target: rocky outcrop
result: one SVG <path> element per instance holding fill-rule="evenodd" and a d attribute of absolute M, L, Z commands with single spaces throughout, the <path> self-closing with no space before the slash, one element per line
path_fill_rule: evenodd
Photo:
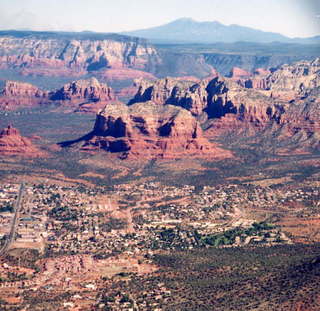
<path fill-rule="evenodd" d="M 210 119 L 218 119 L 223 117 L 228 114 L 234 114 L 240 121 L 253 123 L 261 127 L 270 120 L 278 120 L 283 110 L 274 100 L 254 90 L 249 90 L 240 86 L 235 82 L 218 76 L 210 80 L 205 79 L 197 83 L 190 81 L 183 81 L 169 78 L 158 80 L 155 82 L 151 82 L 144 80 L 135 81 L 138 86 L 138 91 L 130 103 L 152 101 L 160 105 L 172 105 L 179 106 L 188 110 L 203 121 Z"/>
<path fill-rule="evenodd" d="M 239 85 L 245 88 L 258 89 L 267 89 L 267 82 L 266 78 L 272 73 L 270 71 L 263 68 L 259 68 L 255 70 L 253 74 L 250 73 L 240 68 L 234 67 L 231 73 L 231 79 Z"/>
<path fill-rule="evenodd" d="M 318 88 L 310 91 L 310 95 L 306 98 L 297 100 L 289 105 L 287 111 L 283 116 L 280 123 L 282 131 L 281 132 L 282 138 L 287 139 L 289 138 L 292 142 L 300 147 L 308 147 L 314 149 L 320 150 L 320 89 Z"/>
<path fill-rule="evenodd" d="M 87 72 L 110 68 L 131 68 L 149 71 L 154 64 L 159 63 L 159 58 L 157 52 L 153 47 L 148 45 L 144 40 L 128 36 L 102 34 L 90 35 L 83 33 L 73 35 L 53 33 L 40 33 L 34 32 L 24 35 L 23 32 L 20 36 L 10 35 L 0 37 L 0 67 L 20 69 L 24 74 L 55 75 L 61 76 L 82 75 Z"/>
<path fill-rule="evenodd" d="M 14 156 L 29 157 L 40 157 L 45 156 L 45 153 L 41 151 L 36 147 L 33 144 L 29 139 L 21 136 L 19 131 L 9 125 L 7 128 L 3 129 L 0 133 L 0 155 L 7 156 L 16 155 Z"/>
<path fill-rule="evenodd" d="M 100 82 L 95 78 L 94 77 L 84 80 L 80 80 L 74 81 L 65 85 L 60 89 L 50 93 L 50 99 L 54 102 L 60 103 L 63 106 L 67 108 L 70 107 L 76 112 L 88 113 L 92 113 L 96 114 L 100 110 L 108 103 L 117 101 L 117 97 L 113 89 L 106 84 Z"/>
<path fill-rule="evenodd" d="M 205 107 L 207 94 L 205 88 L 205 86 L 200 83 L 195 83 L 191 81 L 184 81 L 180 79 L 168 78 L 160 79 L 155 82 L 141 79 L 135 81 L 135 85 L 139 88 L 136 94 L 129 104 L 140 102 L 151 101 L 160 105 L 164 105 L 168 104 L 182 107 L 188 110 L 195 115 L 200 115 Z"/>
<path fill-rule="evenodd" d="M 23 107 L 31 107 L 48 102 L 48 92 L 41 90 L 32 84 L 15 81 L 6 81 L 3 89 L 0 94 L 0 110 L 14 110 Z"/>
<path fill-rule="evenodd" d="M 30 108 L 38 106 L 42 104 L 55 104 L 60 105 L 64 108 L 69 108 L 70 112 L 74 111 L 81 112 L 92 113 L 96 114 L 100 110 L 108 103 L 112 101 L 117 101 L 117 97 L 112 89 L 107 84 L 101 83 L 95 78 L 89 78 L 91 79 L 74 81 L 65 85 L 61 88 L 55 91 L 49 92 L 40 90 L 40 89 L 30 84 L 14 81 L 6 81 L 3 90 L 0 94 L 0 110 L 14 110 L 28 107 Z"/>
<path fill-rule="evenodd" d="M 311 62 L 299 63 L 293 66 L 285 66 L 272 73 L 262 69 L 257 72 L 254 77 L 245 77 L 246 73 L 237 71 L 236 79 L 230 78 L 215 77 L 211 79 L 205 79 L 199 82 L 185 81 L 169 78 L 155 81 L 137 80 L 138 91 L 130 103 L 146 101 L 150 100 L 161 106 L 172 105 L 178 106 L 188 110 L 200 121 L 205 130 L 204 135 L 209 138 L 224 137 L 229 134 L 235 138 L 240 137 L 256 137 L 258 130 L 263 137 L 269 137 L 269 142 L 279 141 L 279 146 L 286 142 L 292 141 L 291 146 L 299 147 L 305 149 L 319 149 L 320 124 L 319 107 L 319 72 L 317 68 L 318 60 Z M 241 85 L 240 81 L 252 81 L 251 86 Z M 279 90 L 282 96 L 275 96 L 274 93 Z M 287 74 L 283 75 L 284 70 Z"/>
<path fill-rule="evenodd" d="M 303 56 L 296 54 L 292 47 L 289 50 L 287 45 L 283 45 L 282 48 L 284 47 L 290 51 L 290 53 L 279 53 L 277 43 L 272 49 L 271 46 L 259 45 L 257 47 L 257 51 L 262 48 L 265 49 L 265 53 L 252 53 L 252 50 L 249 51 L 245 44 L 239 43 L 237 50 L 232 53 L 223 52 L 223 48 L 220 53 L 204 53 L 205 61 L 208 64 L 214 67 L 220 74 L 225 75 L 229 74 L 233 67 L 238 67 L 243 69 L 249 72 L 253 72 L 259 68 L 276 68 L 284 64 L 290 64 L 298 61 L 304 58 Z M 308 56 L 308 60 L 317 57 L 319 53 L 314 53 L 313 56 Z M 297 50 L 302 48 L 301 46 L 297 46 Z M 308 49 L 307 45 L 305 48 Z"/>
<path fill-rule="evenodd" d="M 230 152 L 220 148 L 203 137 L 202 130 L 197 120 L 192 116 L 190 112 L 182 108 L 170 105 L 163 106 L 153 102 L 149 101 L 145 103 L 138 103 L 131 106 L 127 106 L 122 104 L 112 104 L 108 105 L 98 114 L 93 131 L 85 137 L 83 142 L 81 142 L 81 150 L 90 151 L 95 151 L 104 150 L 111 153 L 116 153 L 120 158 L 137 157 L 143 159 L 163 158 L 170 159 L 193 156 L 193 157 L 218 159 L 232 156 Z M 72 145 L 74 142 L 61 144 L 64 146 Z"/>
<path fill-rule="evenodd" d="M 101 83 L 95 78 L 91 78 L 86 80 L 80 80 L 74 81 L 65 85 L 60 89 L 50 94 L 50 100 L 71 101 L 81 101 L 85 100 L 92 101 L 105 101 L 116 100 L 115 95 L 112 89 L 108 85 Z"/>
<path fill-rule="evenodd" d="M 305 96 L 308 91 L 320 86 L 320 57 L 312 61 L 304 61 L 295 63 L 291 65 L 283 65 L 273 72 L 263 69 L 258 69 L 254 71 L 254 76 L 250 77 L 250 76 L 247 77 L 231 78 L 240 85 L 244 87 L 265 90 L 270 90 L 273 98 L 280 98 L 284 100 L 289 101 L 301 96 Z"/>
<path fill-rule="evenodd" d="M 27 97 L 46 98 L 49 94 L 45 91 L 40 90 L 40 89 L 33 85 L 32 84 L 15 81 L 6 81 L 2 92 L 1 95 L 11 97 L 9 96 L 23 97 Z"/>
<path fill-rule="evenodd" d="M 298 62 L 292 65 L 284 65 L 279 68 L 266 78 L 267 85 L 267 89 L 270 89 L 272 92 L 272 96 L 282 98 L 289 100 L 294 99 L 298 97 L 304 97 L 310 93 L 310 90 L 320 87 L 320 57 L 312 61 L 308 61 Z"/>

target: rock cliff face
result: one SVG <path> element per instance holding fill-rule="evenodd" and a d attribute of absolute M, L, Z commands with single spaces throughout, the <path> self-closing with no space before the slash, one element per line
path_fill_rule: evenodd
<path fill-rule="evenodd" d="M 45 153 L 41 151 L 36 147 L 33 144 L 30 140 L 26 138 L 21 136 L 18 130 L 10 126 L 7 127 L 0 132 L 0 155 L 8 156 L 13 155 L 24 157 L 36 157 L 45 156 Z"/>
<path fill-rule="evenodd" d="M 305 96 L 307 91 L 316 88 L 320 86 L 320 57 L 312 61 L 304 61 L 295 63 L 291 65 L 285 65 L 281 66 L 276 70 L 271 73 L 270 71 L 262 69 L 258 69 L 254 72 L 254 76 L 244 76 L 232 77 L 236 82 L 243 87 L 250 88 L 268 90 L 272 91 L 272 96 L 274 97 L 281 98 L 288 101 L 298 97 Z"/>
<path fill-rule="evenodd" d="M 205 104 L 206 97 L 206 93 L 204 88 L 201 84 L 195 83 L 191 81 L 183 81 L 179 79 L 167 78 L 161 79 L 154 82 L 140 79 L 135 81 L 138 88 L 138 90 L 134 98 L 130 101 L 130 105 L 131 104 L 139 102 L 152 101 L 160 105 L 169 104 L 182 107 L 191 111 L 195 115 L 201 114 Z"/>
<path fill-rule="evenodd" d="M 245 88 L 260 89 L 266 89 L 268 88 L 266 79 L 271 73 L 270 71 L 263 68 L 259 68 L 255 70 L 253 74 L 250 73 L 239 68 L 233 68 L 233 70 L 231 74 L 231 79 L 237 83 L 239 85 Z"/>
<path fill-rule="evenodd" d="M 155 64 L 159 62 L 159 58 L 155 49 L 147 44 L 144 40 L 136 38 L 117 35 L 106 35 L 92 38 L 85 35 L 79 34 L 77 38 L 60 35 L 54 33 L 42 34 L 33 33 L 32 35 L 19 37 L 9 36 L 0 37 L 0 68 L 20 68 L 24 74 L 57 75 L 81 75 L 89 71 L 99 70 L 105 68 L 131 68 L 143 70 L 148 70 Z"/>
<path fill-rule="evenodd" d="M 14 81 L 6 81 L 3 90 L 0 94 L 0 110 L 14 110 L 27 107 L 34 107 L 43 104 L 54 103 L 63 105 L 65 108 L 69 108 L 73 111 L 91 113 L 96 113 L 104 107 L 108 103 L 112 101 L 117 101 L 117 97 L 112 89 L 106 84 L 101 83 L 95 78 L 89 78 L 91 79 L 74 81 L 65 85 L 61 88 L 55 91 L 49 92 L 41 90 L 31 84 Z"/>
<path fill-rule="evenodd" d="M 239 86 L 236 82 L 219 77 L 216 77 L 210 80 L 206 79 L 196 83 L 189 81 L 182 81 L 168 78 L 151 82 L 144 80 L 137 80 L 138 92 L 130 102 L 130 104 L 137 102 L 142 102 L 150 100 L 160 105 L 172 105 L 179 106 L 188 110 L 194 115 L 200 118 L 201 120 L 222 118 L 227 114 L 234 114 L 240 120 L 262 125 L 270 120 L 277 120 L 282 111 L 277 105 L 275 101 L 264 95 L 254 90 L 249 90 Z"/>
<path fill-rule="evenodd" d="M 24 97 L 28 97 L 45 98 L 48 96 L 47 92 L 43 91 L 36 87 L 31 84 L 14 81 L 6 81 L 1 95 L 10 97 L 11 96 Z"/>
<path fill-rule="evenodd" d="M 319 59 L 309 62 L 300 62 L 291 66 L 285 65 L 272 73 L 262 69 L 257 71 L 253 77 L 249 77 L 247 73 L 237 69 L 233 71 L 233 77 L 229 78 L 217 77 L 196 82 L 171 79 L 164 79 L 151 82 L 144 80 L 137 80 L 138 90 L 130 103 L 147 101 L 151 100 L 159 105 L 174 105 L 189 110 L 202 124 L 205 129 L 205 136 L 211 138 L 232 133 L 235 138 L 239 136 L 255 136 L 259 130 L 262 135 L 269 135 L 271 140 L 293 138 L 293 145 L 299 145 L 305 147 L 318 148 L 320 132 L 319 99 L 320 78 Z"/>
<path fill-rule="evenodd" d="M 80 80 L 74 81 L 65 85 L 60 89 L 54 92 L 50 92 L 50 99 L 54 102 L 59 102 L 64 106 L 73 108 L 75 112 L 92 113 L 96 114 L 99 110 L 103 109 L 106 104 L 117 101 L 117 98 L 113 89 L 106 84 L 100 82 L 95 78 L 91 78 L 86 80 Z"/>
<path fill-rule="evenodd" d="M 230 152 L 222 149 L 211 143 L 203 137 L 202 130 L 197 120 L 192 116 L 190 112 L 182 108 L 169 105 L 162 106 L 150 101 L 143 103 L 138 103 L 131 106 L 127 106 L 122 104 L 111 104 L 106 106 L 97 116 L 96 122 L 93 131 L 84 140 L 80 149 L 87 151 L 97 151 L 102 149 L 109 152 L 118 154 L 121 158 L 136 157 L 143 159 L 162 158 L 170 159 L 189 156 L 211 158 L 223 158 L 232 156 Z"/>
<path fill-rule="evenodd" d="M 112 89 L 105 84 L 101 83 L 95 78 L 91 78 L 86 80 L 80 80 L 74 81 L 65 85 L 60 89 L 50 94 L 50 100 L 59 100 L 63 101 L 68 100 L 86 100 L 97 101 L 102 100 L 106 101 L 115 100 L 115 95 Z"/>
<path fill-rule="evenodd" d="M 290 104 L 286 112 L 281 120 L 282 134 L 290 138 L 302 147 L 311 147 L 320 150 L 320 88 L 312 90 L 307 98 L 300 99 Z"/>
<path fill-rule="evenodd" d="M 48 101 L 48 92 L 43 91 L 29 83 L 25 83 L 14 81 L 6 81 L 3 89 L 0 94 L 0 110 L 14 110 L 21 107 L 30 107 L 42 104 Z"/>
<path fill-rule="evenodd" d="M 299 62 L 292 65 L 284 65 L 270 75 L 266 78 L 267 88 L 271 90 L 274 97 L 278 97 L 287 98 L 292 97 L 291 100 L 297 97 L 306 96 L 309 92 L 309 91 L 315 88 L 320 87 L 320 58 L 318 58 L 313 61 L 309 62 Z"/>

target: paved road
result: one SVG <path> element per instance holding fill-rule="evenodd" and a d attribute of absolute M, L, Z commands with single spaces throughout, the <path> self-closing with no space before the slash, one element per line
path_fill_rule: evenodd
<path fill-rule="evenodd" d="M 20 187 L 17 199 L 15 203 L 14 210 L 14 216 L 12 220 L 11 227 L 9 235 L 5 241 L 5 243 L 1 249 L 0 250 L 0 256 L 5 255 L 11 244 L 14 240 L 15 239 L 16 231 L 19 221 L 19 213 L 21 209 L 22 205 L 22 200 L 25 186 L 23 182 L 20 186 Z"/>

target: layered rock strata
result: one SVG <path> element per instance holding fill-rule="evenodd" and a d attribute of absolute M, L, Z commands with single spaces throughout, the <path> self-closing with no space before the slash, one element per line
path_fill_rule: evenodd
<path fill-rule="evenodd" d="M 138 90 L 136 94 L 130 103 L 152 101 L 160 105 L 172 105 L 179 106 L 188 110 L 194 115 L 204 121 L 208 119 L 218 119 L 223 117 L 228 114 L 233 114 L 241 121 L 245 121 L 253 123 L 260 126 L 271 120 L 278 120 L 282 112 L 282 108 L 272 99 L 254 90 L 249 90 L 240 86 L 235 82 L 220 77 L 216 77 L 210 80 L 206 79 L 196 83 L 189 81 L 183 81 L 170 78 L 163 79 L 152 82 L 144 80 L 137 80 Z"/>
<path fill-rule="evenodd" d="M 51 100 L 70 101 L 80 101 L 84 100 L 97 101 L 102 100 L 106 101 L 115 100 L 115 95 L 112 89 L 108 85 L 101 83 L 94 77 L 89 79 L 83 80 L 79 80 L 66 84 L 60 89 L 49 94 Z"/>
<path fill-rule="evenodd" d="M 110 68 L 130 68 L 148 71 L 153 65 L 159 63 L 159 58 L 156 50 L 141 39 L 118 35 L 102 35 L 91 36 L 84 34 L 80 34 L 72 36 L 54 33 L 34 33 L 28 36 L 6 36 L 0 37 L 0 68 L 13 68 L 21 70 L 25 74 L 34 74 L 56 76 L 61 76 L 82 75 L 87 72 Z"/>
<path fill-rule="evenodd" d="M 40 157 L 46 154 L 35 146 L 33 144 L 30 139 L 21 136 L 20 132 L 14 128 L 9 125 L 7 128 L 3 129 L 0 133 L 0 155 L 9 156 L 13 155 L 17 156 L 26 157 Z"/>
<path fill-rule="evenodd" d="M 0 93 L 0 110 L 14 110 L 21 107 L 32 107 L 37 105 L 46 103 L 48 100 L 48 92 L 41 90 L 33 85 L 32 84 L 15 81 L 6 81 L 3 89 Z"/>
<path fill-rule="evenodd" d="M 100 110 L 107 104 L 111 102 L 117 101 L 117 97 L 113 89 L 106 84 L 100 83 L 95 77 L 84 80 L 80 80 L 74 81 L 65 85 L 60 89 L 54 92 L 50 93 L 50 99 L 53 101 L 58 102 L 65 106 L 74 107 L 74 111 L 78 112 L 91 113 L 96 113 Z"/>
<path fill-rule="evenodd" d="M 233 156 L 230 152 L 220 148 L 203 137 L 203 133 L 198 121 L 194 118 L 190 112 L 182 108 L 170 105 L 162 106 L 150 101 L 143 103 L 137 103 L 131 106 L 127 106 L 122 104 L 109 104 L 98 114 L 93 131 L 85 137 L 81 144 L 81 150 L 90 151 L 97 151 L 102 149 L 109 152 L 118 154 L 120 158 L 136 157 L 143 159 L 170 159 L 193 156 L 193 157 L 219 159 Z M 62 144 L 65 146 L 72 144 L 72 142 Z"/>
<path fill-rule="evenodd" d="M 0 94 L 0 110 L 14 110 L 29 107 L 29 108 L 38 106 L 42 104 L 46 104 L 53 103 L 62 105 L 67 108 L 69 107 L 72 111 L 94 113 L 96 113 L 104 107 L 108 103 L 112 101 L 117 101 L 117 97 L 113 89 L 106 84 L 100 82 L 95 78 L 90 78 L 90 79 L 74 81 L 65 85 L 59 89 L 51 92 L 43 91 L 36 87 L 28 83 L 24 83 L 15 81 L 6 81 L 3 89 Z"/>
<path fill-rule="evenodd" d="M 234 78 L 215 77 L 211 79 L 205 79 L 199 82 L 184 81 L 168 78 L 155 81 L 136 80 L 138 91 L 130 103 L 147 101 L 151 100 L 159 105 L 174 105 L 189 110 L 202 124 L 205 129 L 205 136 L 211 138 L 232 133 L 235 138 L 242 135 L 255 136 L 258 131 L 270 130 L 274 139 L 287 139 L 293 137 L 297 145 L 301 144 L 306 147 L 318 148 L 320 131 L 319 124 L 320 119 L 319 115 L 320 59 L 309 62 L 299 62 L 290 66 L 284 65 L 272 73 L 261 69 L 252 78 L 246 77 L 247 73 L 239 70 L 234 71 Z M 241 85 L 240 80 L 250 81 L 251 85 Z"/>

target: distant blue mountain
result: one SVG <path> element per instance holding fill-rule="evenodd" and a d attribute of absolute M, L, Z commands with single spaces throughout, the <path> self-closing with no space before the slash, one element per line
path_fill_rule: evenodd
<path fill-rule="evenodd" d="M 208 22 L 199 22 L 189 18 L 182 18 L 161 26 L 145 29 L 127 32 L 123 33 L 123 34 L 145 38 L 150 40 L 155 43 L 208 43 L 221 42 L 232 43 L 241 41 L 248 42 L 266 43 L 273 42 L 310 43 L 320 43 L 320 36 L 311 38 L 301 39 L 299 38 L 291 39 L 279 33 L 267 32 L 247 27 L 236 25 L 230 25 L 228 26 L 216 21 Z"/>

